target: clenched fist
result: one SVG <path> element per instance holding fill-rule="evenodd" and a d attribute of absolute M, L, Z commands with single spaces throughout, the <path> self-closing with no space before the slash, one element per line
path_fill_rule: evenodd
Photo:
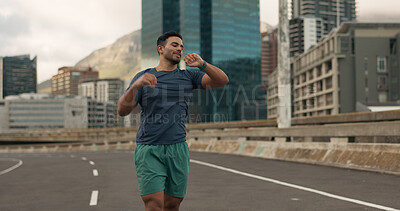
<path fill-rule="evenodd" d="M 140 88 L 147 84 L 148 85 L 153 88 L 155 88 L 155 86 L 157 83 L 157 79 L 155 75 L 149 73 L 145 73 L 136 80 L 132 86 L 137 87 L 135 88 Z"/>
<path fill-rule="evenodd" d="M 199 68 L 203 66 L 204 62 L 203 60 L 198 54 L 194 53 L 192 54 L 187 54 L 184 58 L 184 60 L 187 66 L 192 67 L 197 67 Z"/>

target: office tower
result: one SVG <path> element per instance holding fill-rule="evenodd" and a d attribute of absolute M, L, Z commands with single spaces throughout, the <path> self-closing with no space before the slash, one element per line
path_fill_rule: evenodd
<path fill-rule="evenodd" d="M 299 55 L 312 46 L 315 45 L 322 35 L 323 26 L 321 18 L 309 17 L 297 17 L 289 21 L 290 23 L 289 35 L 291 40 L 290 45 L 290 55 L 291 57 Z"/>
<path fill-rule="evenodd" d="M 259 0 L 235 0 L 231 1 L 223 0 L 174 0 L 147 0 L 142 2 L 142 68 L 157 66 L 159 57 L 156 50 L 156 41 L 158 36 L 167 31 L 175 30 L 182 34 L 186 53 L 199 53 L 203 59 L 223 69 L 231 81 L 226 87 L 205 91 L 195 91 L 191 108 L 191 121 L 197 122 L 212 121 L 226 121 L 247 119 L 266 118 L 250 107 L 254 106 L 260 108 L 263 94 L 261 89 L 260 68 L 261 42 L 260 31 Z"/>
<path fill-rule="evenodd" d="M 303 117 L 327 115 L 360 111 L 369 106 L 397 106 L 400 99 L 400 52 L 400 23 L 343 23 L 339 29 L 302 54 L 292 59 L 292 71 L 293 117 Z M 274 118 L 274 109 L 278 104 L 275 93 L 277 76 L 270 75 L 269 80 L 271 81 L 268 92 L 268 117 Z"/>
<path fill-rule="evenodd" d="M 267 79 L 268 75 L 272 73 L 275 69 L 277 67 L 278 49 L 278 29 L 274 29 L 274 30 L 262 33 L 261 36 L 262 41 L 261 48 L 261 76 L 263 84 L 267 84 Z"/>
<path fill-rule="evenodd" d="M 30 55 L 20 55 L 22 56 L 0 57 L 0 100 L 10 95 L 17 95 L 23 93 L 35 93 L 37 84 L 37 58 L 30 59 Z"/>
<path fill-rule="evenodd" d="M 96 79 L 98 79 L 99 73 L 91 68 L 75 67 L 62 67 L 58 69 L 58 71 L 57 75 L 52 76 L 52 94 L 53 96 L 58 95 L 78 95 L 78 87 L 79 83 L 85 80 Z"/>
<path fill-rule="evenodd" d="M 356 19 L 356 5 L 355 0 L 292 0 L 292 18 L 300 17 L 301 16 L 322 18 L 323 22 L 324 28 L 323 34 L 325 35 L 329 33 L 332 29 L 338 27 L 341 23 L 355 21 Z"/>
<path fill-rule="evenodd" d="M 158 37 L 165 32 L 173 30 L 179 32 L 180 30 L 179 25 L 180 21 L 179 0 L 142 0 L 142 33 L 141 40 L 142 44 L 141 57 L 141 69 L 145 70 L 144 69 L 156 66 L 158 64 L 159 56 L 158 57 L 156 42 Z"/>
<path fill-rule="evenodd" d="M 339 27 L 341 23 L 355 21 L 356 19 L 355 4 L 355 0 L 292 0 L 292 16 L 290 22 L 290 39 L 291 45 L 290 53 L 292 57 L 300 54 L 307 50 L 311 46 L 316 44 L 321 37 L 326 35 L 334 28 Z"/>

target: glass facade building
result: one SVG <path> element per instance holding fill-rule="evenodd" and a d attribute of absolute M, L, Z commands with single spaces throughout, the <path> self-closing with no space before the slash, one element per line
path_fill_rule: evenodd
<path fill-rule="evenodd" d="M 142 44 L 142 52 L 141 69 L 145 69 L 147 68 L 156 66 L 158 63 L 159 57 L 157 52 L 156 43 L 158 37 L 165 32 L 173 30 L 179 32 L 181 27 L 179 27 L 180 21 L 179 15 L 180 13 L 179 0 L 142 0 L 142 34 L 141 38 Z"/>
<path fill-rule="evenodd" d="M 37 77 L 37 58 L 30 59 L 30 55 L 23 55 L 19 56 L 5 57 L 0 57 L 0 76 L 1 74 L 0 83 L 0 100 L 10 95 L 17 95 L 23 93 L 36 93 Z"/>
<path fill-rule="evenodd" d="M 259 0 L 147 0 L 142 2 L 142 68 L 155 67 L 158 63 L 159 57 L 156 50 L 156 41 L 158 36 L 167 31 L 174 30 L 182 34 L 185 48 L 184 53 L 196 53 L 201 55 L 204 60 L 223 69 L 230 79 L 229 84 L 224 87 L 210 90 L 196 90 L 192 99 L 192 104 L 190 108 L 190 122 L 224 121 L 266 119 L 266 107 L 264 101 L 265 93 L 262 89 L 260 68 L 261 48 L 260 22 L 259 11 Z"/>

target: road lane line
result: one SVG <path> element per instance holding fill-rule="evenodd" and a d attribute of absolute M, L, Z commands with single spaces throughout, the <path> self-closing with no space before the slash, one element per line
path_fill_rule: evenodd
<path fill-rule="evenodd" d="M 92 165 L 94 165 L 96 164 L 92 161 L 90 161 L 88 162 Z"/>
<path fill-rule="evenodd" d="M 98 176 L 98 172 L 95 168 L 93 171 L 93 176 Z"/>
<path fill-rule="evenodd" d="M 93 190 L 95 191 L 92 191 L 90 202 L 89 206 L 90 205 L 91 206 L 95 206 L 97 205 L 98 197 L 98 193 L 99 191 L 97 190 Z"/>
<path fill-rule="evenodd" d="M 190 159 L 190 162 L 210 167 L 229 172 L 249 177 L 273 183 L 280 185 L 289 187 L 305 191 L 314 193 L 332 198 L 338 199 L 340 200 L 349 202 L 378 209 L 389 211 L 400 211 L 400 209 L 397 209 L 384 206 L 367 202 L 355 199 L 345 197 L 314 189 L 301 186 L 284 182 L 277 180 L 264 177 L 248 173 L 243 172 L 236 170 L 220 166 L 209 163 L 204 162 Z"/>
<path fill-rule="evenodd" d="M 13 170 L 14 170 L 19 167 L 23 164 L 23 161 L 18 159 L 8 158 L 4 158 L 3 160 L 3 158 L 0 160 L 13 161 L 18 162 L 18 163 L 11 167 L 2 171 L 0 171 L 0 175 L 6 174 L 7 173 Z"/>
<path fill-rule="evenodd" d="M 80 158 L 85 161 L 88 159 L 85 157 Z"/>

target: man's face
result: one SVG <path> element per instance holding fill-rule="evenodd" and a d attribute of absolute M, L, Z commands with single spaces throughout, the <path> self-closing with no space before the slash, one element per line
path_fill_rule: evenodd
<path fill-rule="evenodd" d="M 166 40 L 165 47 L 161 46 L 161 48 L 160 55 L 174 64 L 178 64 L 180 61 L 182 56 L 183 48 L 183 44 L 182 40 L 178 37 L 170 37 Z"/>

